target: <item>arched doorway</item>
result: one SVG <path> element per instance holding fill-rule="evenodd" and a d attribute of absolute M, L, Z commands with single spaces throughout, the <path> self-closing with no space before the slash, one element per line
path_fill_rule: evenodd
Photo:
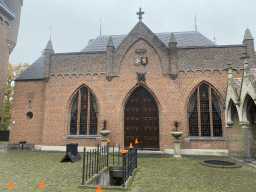
<path fill-rule="evenodd" d="M 127 150 L 129 147 L 130 143 L 135 143 L 135 139 L 138 139 L 139 144 L 138 145 L 138 149 L 151 150 L 159 150 L 159 127 L 158 108 L 156 103 L 152 95 L 142 86 L 140 86 L 132 93 L 129 99 L 126 104 L 125 108 L 124 117 L 124 145 Z"/>

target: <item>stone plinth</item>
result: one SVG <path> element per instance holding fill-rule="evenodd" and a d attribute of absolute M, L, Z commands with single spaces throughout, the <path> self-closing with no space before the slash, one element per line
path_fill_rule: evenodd
<path fill-rule="evenodd" d="M 108 138 L 104 137 L 100 139 L 101 141 L 101 146 L 104 146 L 105 145 L 106 147 L 107 143 L 107 139 Z"/>
<path fill-rule="evenodd" d="M 176 138 L 173 140 L 174 144 L 174 155 L 173 156 L 178 158 L 183 157 L 181 155 L 180 146 L 181 140 L 177 138 Z"/>

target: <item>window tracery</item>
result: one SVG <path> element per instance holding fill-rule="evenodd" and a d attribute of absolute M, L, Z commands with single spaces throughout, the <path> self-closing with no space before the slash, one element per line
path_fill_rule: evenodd
<path fill-rule="evenodd" d="M 189 131 L 189 135 L 191 136 L 208 137 L 222 137 L 222 129 L 221 110 L 218 97 L 212 88 L 212 87 L 204 83 L 197 87 L 196 89 L 190 98 L 190 100 L 188 105 L 188 109 Z"/>
<path fill-rule="evenodd" d="M 75 95 L 71 103 L 70 114 L 70 135 L 97 135 L 98 114 L 98 109 L 95 97 L 89 89 L 85 87 L 81 87 Z"/>

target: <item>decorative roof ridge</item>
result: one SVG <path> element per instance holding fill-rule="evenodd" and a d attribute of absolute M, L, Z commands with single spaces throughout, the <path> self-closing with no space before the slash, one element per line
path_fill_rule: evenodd
<path fill-rule="evenodd" d="M 242 44 L 238 44 L 236 45 L 214 45 L 200 46 L 186 46 L 182 47 L 178 46 L 177 47 L 181 49 L 185 49 L 200 48 L 219 48 L 234 47 L 246 47 L 246 46 Z"/>
<path fill-rule="evenodd" d="M 66 55 L 64 54 L 68 55 L 72 55 L 73 53 L 73 55 L 84 54 L 93 54 L 102 53 L 106 53 L 106 51 L 91 51 L 83 52 L 79 51 L 81 52 L 72 52 L 58 53 L 54 53 L 54 55 Z"/>
<path fill-rule="evenodd" d="M 158 32 L 154 34 L 163 34 L 163 33 L 167 34 L 174 33 L 197 33 L 202 34 L 200 32 L 196 31 L 178 31 L 174 32 Z"/>

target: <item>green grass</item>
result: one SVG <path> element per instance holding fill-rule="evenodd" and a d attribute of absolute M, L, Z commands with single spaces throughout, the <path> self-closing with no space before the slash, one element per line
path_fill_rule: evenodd
<path fill-rule="evenodd" d="M 8 145 L 10 143 L 7 141 L 0 141 L 0 145 Z"/>
<path fill-rule="evenodd" d="M 187 191 L 233 191 L 245 192 L 256 191 L 256 169 L 245 165 L 240 168 L 216 168 L 203 165 L 198 162 L 201 160 L 212 159 L 231 160 L 227 158 L 207 157 L 183 157 L 179 159 L 171 157 L 172 158 L 138 158 L 138 165 L 139 169 L 127 191 L 138 192 Z M 0 152 L 0 191 L 42 191 L 57 192 L 82 191 L 95 192 L 97 189 L 88 188 L 82 189 L 78 188 L 82 180 L 82 160 L 75 163 L 59 163 L 66 153 L 37 152 L 21 151 L 10 151 L 6 152 Z M 7 189 L 8 183 L 12 180 L 14 187 L 10 190 Z M 43 180 L 45 187 L 39 188 L 40 180 Z M 110 191 L 112 192 L 120 190 L 112 190 L 102 189 L 102 191 Z"/>

